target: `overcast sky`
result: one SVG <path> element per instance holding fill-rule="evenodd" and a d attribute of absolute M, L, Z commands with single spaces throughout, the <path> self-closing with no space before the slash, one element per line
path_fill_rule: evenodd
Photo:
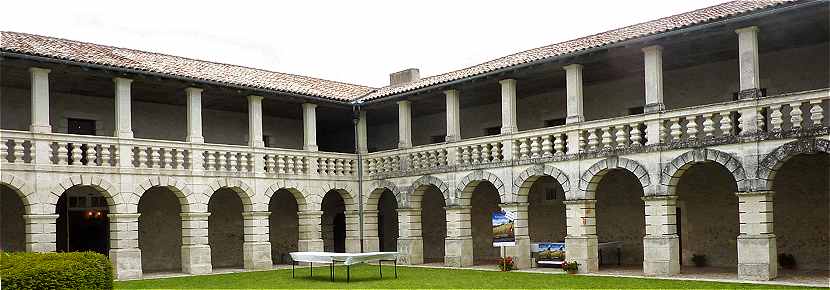
<path fill-rule="evenodd" d="M 419 68 L 423 77 L 462 68 L 520 51 L 563 41 L 724 2 L 720 0 L 653 1 L 535 1 L 513 0 L 491 1 L 474 0 L 454 1 L 444 0 L 390 1 L 175 1 L 30 1 L 4 1 L 0 21 L 0 30 L 32 33 L 227 63 L 379 87 L 387 84 L 389 73 L 412 67 Z"/>

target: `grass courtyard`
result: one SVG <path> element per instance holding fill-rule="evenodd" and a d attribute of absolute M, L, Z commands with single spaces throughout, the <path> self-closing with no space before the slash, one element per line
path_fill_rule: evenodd
<path fill-rule="evenodd" d="M 402 288 L 429 288 L 433 289 L 464 288 L 502 289 L 509 288 L 539 289 L 562 288 L 660 288 L 687 289 L 691 288 L 708 289 L 768 289 L 797 288 L 777 285 L 767 285 L 655 279 L 603 277 L 576 275 L 486 271 L 413 267 L 398 267 L 399 278 L 394 279 L 393 268 L 384 266 L 382 279 L 378 276 L 378 266 L 361 264 L 351 267 L 351 283 L 346 284 L 346 268 L 340 265 L 336 269 L 336 282 L 329 281 L 329 268 L 316 268 L 313 278 L 309 276 L 309 268 L 297 268 L 296 278 L 291 278 L 291 269 L 267 271 L 141 280 L 115 282 L 116 289 L 211 289 L 254 288 L 258 289 L 271 288 L 285 289 L 290 288 L 330 288 L 334 289 L 355 288 L 374 288 L 379 289 Z"/>

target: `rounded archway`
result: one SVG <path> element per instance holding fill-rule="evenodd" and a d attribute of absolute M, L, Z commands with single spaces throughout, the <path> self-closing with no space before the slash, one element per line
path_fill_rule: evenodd
<path fill-rule="evenodd" d="M 599 173 L 599 180 L 597 184 L 595 193 L 596 201 L 596 227 L 598 242 L 599 269 L 623 266 L 633 267 L 642 265 L 644 255 L 644 251 L 642 239 L 645 234 L 645 220 L 644 207 L 642 199 L 644 195 L 643 186 L 638 176 L 626 169 L 617 168 L 613 169 L 606 169 L 604 173 Z"/>
<path fill-rule="evenodd" d="M 110 206 L 106 196 L 95 187 L 86 185 L 75 185 L 64 191 L 58 200 L 55 213 L 59 216 L 56 222 L 56 250 L 60 252 L 87 251 L 92 251 L 107 255 L 109 251 L 109 218 Z"/>
<path fill-rule="evenodd" d="M 230 188 L 222 188 L 213 193 L 208 204 L 208 210 L 210 213 L 208 220 L 208 232 L 209 244 L 211 248 L 211 264 L 214 269 L 221 268 L 242 268 L 244 265 L 243 254 L 244 232 L 244 224 L 242 214 L 244 209 L 242 201 L 237 192 Z"/>
<path fill-rule="evenodd" d="M 145 191 L 140 198 L 138 205 L 138 211 L 140 215 L 138 219 L 138 241 L 141 252 L 142 271 L 146 273 L 159 272 L 180 272 L 182 268 L 181 250 L 182 242 L 181 218 L 182 206 L 179 198 L 174 191 L 167 187 L 155 186 Z"/>
<path fill-rule="evenodd" d="M 278 189 L 271 197 L 269 204 L 269 212 L 271 213 L 269 217 L 271 252 L 273 264 L 287 264 L 291 262 L 289 252 L 298 251 L 299 231 L 299 222 L 298 215 L 299 207 L 298 202 L 294 195 L 287 189 Z"/>
<path fill-rule="evenodd" d="M 7 252 L 17 252 L 26 250 L 25 223 L 24 219 L 25 209 L 24 203 L 17 191 L 17 190 L 6 184 L 0 184 L 0 251 Z"/>
<path fill-rule="evenodd" d="M 496 264 L 501 254 L 499 248 L 493 247 L 493 229 L 492 216 L 494 212 L 500 210 L 500 197 L 497 189 L 490 181 L 481 181 L 476 184 L 471 184 L 467 186 L 474 186 L 470 200 L 470 222 L 473 241 L 473 263 L 477 265 L 490 264 Z"/>
<path fill-rule="evenodd" d="M 445 256 L 445 240 L 447 236 L 446 211 L 446 203 L 443 195 L 439 188 L 434 185 L 428 184 L 419 186 L 413 192 L 413 200 L 418 202 L 419 209 L 421 210 L 421 231 L 423 242 L 423 260 L 424 264 L 435 263 L 443 264 Z"/>
<path fill-rule="evenodd" d="M 528 225 L 529 235 L 532 243 L 545 242 L 563 242 L 566 235 L 565 204 L 564 206 L 565 193 L 561 184 L 554 178 L 548 175 L 530 177 L 526 182 L 530 182 L 531 184 L 527 194 L 528 204 Z"/>
<path fill-rule="evenodd" d="M 345 212 L 346 208 L 344 200 L 340 193 L 336 190 L 330 190 L 325 195 L 322 201 L 321 207 L 323 212 L 321 219 L 322 237 L 324 244 L 324 251 L 341 253 L 346 251 L 346 223 Z"/>
<path fill-rule="evenodd" d="M 379 249 L 381 251 L 397 251 L 398 227 L 397 200 L 391 190 L 385 189 L 381 194 L 377 204 L 378 216 L 378 226 Z"/>

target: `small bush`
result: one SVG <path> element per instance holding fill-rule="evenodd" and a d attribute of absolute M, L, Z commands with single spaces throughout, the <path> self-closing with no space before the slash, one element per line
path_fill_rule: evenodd
<path fill-rule="evenodd" d="M 577 261 L 573 261 L 569 262 L 565 261 L 562 265 L 562 269 L 568 273 L 573 274 L 578 272 L 579 266 L 580 265 Z"/>
<path fill-rule="evenodd" d="M 4 289 L 113 289 L 113 270 L 109 259 L 104 255 L 92 252 L 48 253 L 9 253 L 3 252 L 0 258 L 0 277 Z"/>
<path fill-rule="evenodd" d="M 514 264 L 513 257 L 509 256 L 504 258 L 499 258 L 498 263 L 499 269 L 502 271 L 509 271 L 513 270 L 514 266 Z"/>

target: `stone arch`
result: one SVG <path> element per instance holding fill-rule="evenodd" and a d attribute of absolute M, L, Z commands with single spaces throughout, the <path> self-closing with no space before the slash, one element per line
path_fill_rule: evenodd
<path fill-rule="evenodd" d="M 189 186 L 184 181 L 174 177 L 168 176 L 153 176 L 137 184 L 133 192 L 137 195 L 140 199 L 146 191 L 154 187 L 162 187 L 167 189 L 174 193 L 179 198 L 182 213 L 191 211 L 191 204 L 195 202 L 188 199 L 191 196 L 192 192 Z"/>
<path fill-rule="evenodd" d="M 377 180 L 372 187 L 374 189 L 368 193 L 366 204 L 367 208 L 372 208 L 376 207 L 379 201 L 382 194 L 385 190 L 391 191 L 395 197 L 395 199 L 399 206 L 407 203 L 402 199 L 404 198 L 400 193 L 400 191 L 395 184 L 389 181 L 385 180 Z"/>
<path fill-rule="evenodd" d="M 772 190 L 773 185 L 773 181 L 777 172 L 785 162 L 794 156 L 804 153 L 816 153 L 821 152 L 830 154 L 830 141 L 824 139 L 810 138 L 806 138 L 786 143 L 778 147 L 766 155 L 759 164 L 756 174 L 758 180 L 757 189 L 762 190 Z"/>
<path fill-rule="evenodd" d="M 307 208 L 307 200 L 304 194 L 305 188 L 301 183 L 293 181 L 287 180 L 281 180 L 269 186 L 266 190 L 264 194 L 269 203 L 273 195 L 279 190 L 284 189 L 291 193 L 294 198 L 296 202 L 298 207 L 298 211 L 305 211 Z"/>
<path fill-rule="evenodd" d="M 411 192 L 407 202 L 410 207 L 415 208 L 420 208 L 420 204 L 423 198 L 424 191 L 430 186 L 433 186 L 440 191 L 444 199 L 445 204 L 450 204 L 449 185 L 439 178 L 431 175 L 425 175 L 415 180 L 411 186 Z M 408 205 L 402 203 L 402 207 Z"/>
<path fill-rule="evenodd" d="M 514 179 L 514 184 L 515 188 L 518 188 L 515 200 L 519 202 L 527 202 L 528 197 L 531 187 L 535 181 L 544 176 L 550 176 L 557 180 L 557 181 L 564 191 L 565 195 L 569 195 L 570 189 L 570 185 L 569 180 L 566 174 L 554 166 L 537 164 L 530 167 L 525 170 Z"/>
<path fill-rule="evenodd" d="M 745 171 L 741 162 L 731 155 L 725 152 L 711 149 L 698 148 L 687 152 L 675 158 L 668 164 L 664 167 L 661 173 L 660 181 L 661 185 L 667 186 L 667 195 L 676 195 L 676 186 L 684 172 L 690 167 L 696 163 L 705 162 L 714 162 L 720 164 L 731 173 L 737 185 L 738 191 L 745 191 L 745 186 L 746 176 Z"/>
<path fill-rule="evenodd" d="M 254 190 L 242 181 L 235 178 L 219 178 L 212 181 L 208 184 L 208 192 L 206 192 L 206 199 L 205 203 L 207 204 L 213 194 L 220 189 L 227 188 L 235 192 L 241 200 L 243 205 L 243 212 L 249 212 L 253 211 L 253 205 L 252 201 Z"/>
<path fill-rule="evenodd" d="M 5 185 L 12 189 L 18 196 L 21 200 L 24 207 L 24 214 L 33 214 L 32 209 L 31 199 L 35 198 L 33 197 L 34 191 L 30 185 L 23 179 L 11 174 L 3 172 L 4 173 L 0 173 L 0 184 Z"/>
<path fill-rule="evenodd" d="M 492 183 L 497 190 L 499 195 L 500 202 L 504 202 L 508 200 L 507 193 L 505 186 L 501 179 L 496 175 L 487 171 L 475 170 L 464 177 L 459 183 L 457 189 L 460 194 L 459 201 L 459 205 L 469 207 L 473 191 L 480 182 L 485 181 Z"/>
<path fill-rule="evenodd" d="M 130 213 L 126 206 L 131 204 L 134 209 L 138 201 L 136 193 L 122 193 L 108 181 L 98 176 L 92 176 L 79 174 L 77 175 L 72 175 L 64 179 L 53 187 L 50 192 L 46 197 L 45 203 L 53 207 L 57 206 L 58 201 L 65 191 L 75 186 L 90 186 L 99 192 L 107 201 L 110 213 Z M 114 195 L 110 192 L 118 192 Z"/>
<path fill-rule="evenodd" d="M 616 169 L 624 169 L 634 174 L 639 180 L 642 187 L 645 188 L 651 185 L 650 177 L 645 167 L 636 161 L 630 159 L 613 156 L 601 160 L 595 163 L 591 166 L 581 175 L 579 183 L 580 194 L 570 195 L 576 199 L 595 199 L 596 189 L 601 179 L 609 170 Z"/>
<path fill-rule="evenodd" d="M 337 192 L 343 200 L 347 212 L 350 211 L 356 211 L 357 207 L 355 199 L 352 194 L 352 186 L 347 184 L 331 183 L 324 183 L 321 187 L 320 193 L 315 196 L 317 210 L 323 210 L 322 205 L 323 199 L 328 192 L 333 191 Z"/>

